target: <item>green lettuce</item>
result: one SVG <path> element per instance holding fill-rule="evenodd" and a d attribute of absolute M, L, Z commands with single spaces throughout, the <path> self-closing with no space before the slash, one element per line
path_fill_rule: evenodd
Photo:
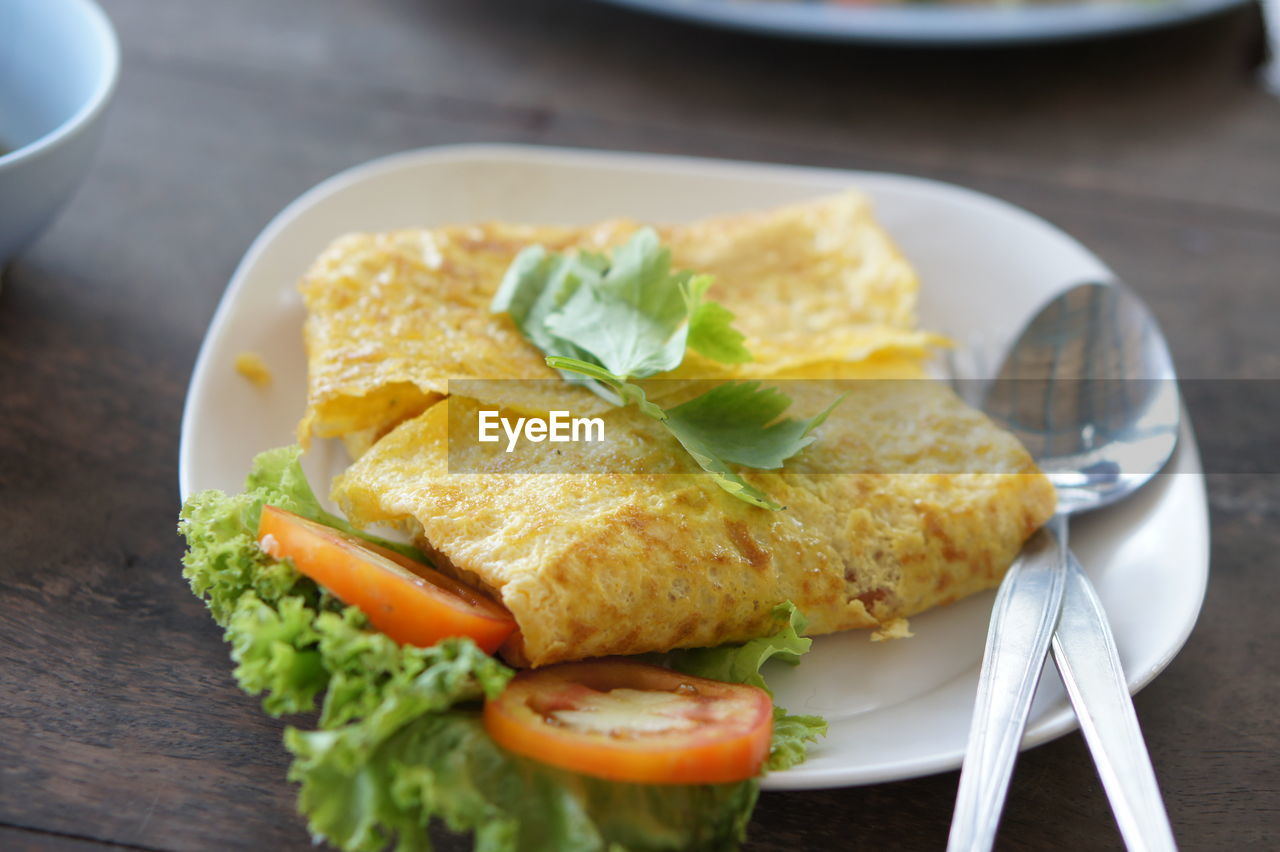
<path fill-rule="evenodd" d="M 427 826 L 431 817 L 439 817 L 451 831 L 474 831 L 477 852 L 516 850 L 649 850 L 734 849 L 743 837 L 760 787 L 755 780 L 733 784 L 686 786 L 628 784 L 595 779 L 546 766 L 505 752 L 488 737 L 477 712 L 457 709 L 423 714 L 404 725 L 351 725 L 337 730 L 287 731 L 285 744 L 296 756 L 289 778 L 301 784 L 300 803 L 314 834 L 347 850 L 380 850 L 395 837 L 397 849 L 428 848 Z"/>
<path fill-rule="evenodd" d="M 287 563 L 268 558 L 256 545 L 256 533 L 262 506 L 268 503 L 396 551 L 419 561 L 428 561 L 416 548 L 355 530 L 346 520 L 324 510 L 310 487 L 300 465 L 301 447 L 293 446 L 269 450 L 256 456 L 243 493 L 231 496 L 215 489 L 194 494 L 185 502 L 180 513 L 179 530 L 189 545 L 183 559 L 184 575 L 197 595 L 205 599 L 215 620 L 225 628 L 241 595 L 251 589 L 268 605 L 294 593 L 313 601 L 318 593 L 314 585 L 297 574 Z"/>
<path fill-rule="evenodd" d="M 238 683 L 274 716 L 320 710 L 318 730 L 286 729 L 285 744 L 295 757 L 288 777 L 300 785 L 298 804 L 315 838 L 348 850 L 429 848 L 427 828 L 437 818 L 454 831 L 475 831 L 476 849 L 491 852 L 531 849 L 622 850 L 731 849 L 741 843 L 760 788 L 757 778 L 734 784 L 683 786 L 629 784 L 599 780 L 556 769 L 505 752 L 485 734 L 478 710 L 484 697 L 499 695 L 514 672 L 466 639 L 450 639 L 430 648 L 402 646 L 371 627 L 359 609 L 344 606 L 284 562 L 267 557 L 256 544 L 257 519 L 266 502 L 387 546 L 391 543 L 363 534 L 321 508 L 302 473 L 297 447 L 269 451 L 257 457 L 244 493 L 231 496 L 211 490 L 191 496 L 182 509 L 179 528 L 189 543 L 183 573 L 227 634 Z M 673 653 L 673 664 L 687 672 L 763 686 L 758 667 L 771 656 L 793 661 L 808 648 L 801 615 L 788 604 L 777 611 L 784 623 L 776 635 L 737 647 Z M 798 763 L 822 721 L 776 712 L 771 769 Z M 414 549 L 396 544 L 396 549 L 421 559 Z"/>
<path fill-rule="evenodd" d="M 813 640 L 800 635 L 808 622 L 795 605 L 789 601 L 775 607 L 772 616 L 783 624 L 771 635 L 750 640 L 743 644 L 673 651 L 663 656 L 665 664 L 684 673 L 721 681 L 748 684 L 770 691 L 760 670 L 766 660 L 775 659 L 794 666 L 810 648 Z M 767 768 L 775 771 L 789 768 L 804 761 L 808 745 L 827 733 L 827 722 L 821 716 L 788 714 L 786 710 L 775 705 L 773 738 Z"/>

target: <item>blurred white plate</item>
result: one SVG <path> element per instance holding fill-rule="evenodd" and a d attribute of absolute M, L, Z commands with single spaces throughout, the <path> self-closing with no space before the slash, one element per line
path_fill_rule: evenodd
<path fill-rule="evenodd" d="M 644 12 L 722 28 L 749 31 L 777 36 L 874 44 L 952 46 L 976 46 L 1075 40 L 1149 29 L 1195 20 L 1241 4 L 1247 0 L 1064 0 L 1026 0 L 1017 4 L 999 0 L 956 2 L 945 0 L 908 0 L 846 4 L 808 0 L 604 0 L 613 4 Z"/>
<path fill-rule="evenodd" d="M 921 324 L 966 340 L 980 335 L 993 352 L 1001 352 L 1032 310 L 1069 282 L 1109 276 L 1105 266 L 1077 242 L 1037 217 L 989 196 L 930 180 L 892 175 L 654 156 L 506 146 L 463 146 L 407 152 L 353 168 L 315 187 L 284 210 L 255 241 L 235 273 L 208 330 L 191 380 L 182 427 L 180 482 L 182 496 L 207 487 L 238 492 L 255 453 L 291 442 L 304 402 L 303 307 L 294 285 L 316 254 L 341 233 L 495 219 L 536 222 L 584 223 L 615 216 L 667 222 L 776 205 L 856 186 L 872 195 L 880 219 L 918 269 L 923 282 Z M 794 712 L 820 713 L 831 721 L 830 734 L 803 766 L 767 777 L 766 788 L 817 788 L 906 778 L 953 768 L 961 763 L 992 595 L 988 593 L 913 618 L 914 639 L 872 645 L 865 631 L 820 638 L 802 666 L 771 671 L 779 703 Z M 1188 428 L 1170 472 L 1122 505 L 1073 523 L 1072 542 L 1107 607 L 1132 689 L 1144 685 L 1170 662 L 1187 638 L 1199 612 L 1208 573 L 1207 506 L 1196 445 Z M 1040 743 L 1071 730 L 1075 722 L 1055 673 L 1043 679 L 1024 745 Z M 346 462 L 337 442 L 318 442 L 306 459 L 307 471 L 319 493 Z M 275 377 L 269 389 L 256 388 L 233 370 L 235 356 L 242 351 L 260 352 Z"/>

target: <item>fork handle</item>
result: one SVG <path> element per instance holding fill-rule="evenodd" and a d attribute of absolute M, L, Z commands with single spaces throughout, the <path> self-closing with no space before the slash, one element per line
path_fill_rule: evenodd
<path fill-rule="evenodd" d="M 1073 554 L 1068 554 L 1066 586 L 1060 619 L 1052 643 L 1053 656 L 1090 749 L 1127 848 L 1133 852 L 1163 852 L 1177 849 L 1107 619 L 1095 590 Z"/>
<path fill-rule="evenodd" d="M 948 845 L 949 852 L 985 852 L 992 847 L 1018 750 L 1058 617 L 1065 584 L 1066 519 L 1058 514 L 1028 541 L 1020 556 L 1001 583 L 992 612 L 967 747 L 961 773 Z"/>

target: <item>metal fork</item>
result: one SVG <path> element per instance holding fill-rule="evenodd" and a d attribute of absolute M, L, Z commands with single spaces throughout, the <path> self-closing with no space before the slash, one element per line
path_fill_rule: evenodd
<path fill-rule="evenodd" d="M 1165 463 L 1176 443 L 1180 412 L 1171 360 L 1156 323 L 1138 299 L 1121 285 L 1084 284 L 1068 290 L 1040 311 L 1020 337 L 1001 368 L 999 385 L 961 381 L 960 354 L 948 352 L 947 367 L 960 396 L 1013 427 L 1045 467 L 1060 495 L 1059 515 L 1049 524 L 1057 548 L 1036 537 L 1003 583 L 993 612 L 969 745 L 962 774 L 950 844 L 956 850 L 990 849 L 1051 628 L 1054 656 L 1113 807 L 1123 837 L 1131 850 L 1176 848 L 1106 617 L 1090 582 L 1066 547 L 1065 514 L 1111 503 L 1138 488 Z M 982 352 L 969 347 L 966 366 L 984 376 Z M 1105 421 L 1106 431 L 1094 429 L 1099 411 L 1125 413 L 1126 417 Z M 1038 382 L 1019 392 L 1019 380 Z M 1100 459 L 1114 467 L 1102 472 Z"/>

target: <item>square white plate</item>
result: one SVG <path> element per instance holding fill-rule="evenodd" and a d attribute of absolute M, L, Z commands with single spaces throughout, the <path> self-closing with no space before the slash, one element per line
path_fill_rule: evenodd
<path fill-rule="evenodd" d="M 305 364 L 301 335 L 304 312 L 294 284 L 329 241 L 344 233 L 484 220 L 578 223 L 619 216 L 667 222 L 777 205 L 856 186 L 874 198 L 878 217 L 917 268 L 922 280 L 921 325 L 963 340 L 982 339 L 986 352 L 1001 353 L 1033 310 L 1068 283 L 1111 277 L 1105 266 L 1072 238 L 1021 209 L 981 194 L 934 181 L 894 175 L 640 155 L 507 146 L 463 146 L 407 152 L 353 168 L 308 191 L 276 217 L 252 245 L 233 277 L 209 328 L 191 380 L 182 426 L 180 485 L 182 496 L 210 487 L 237 492 L 256 452 L 292 442 L 305 397 Z M 870 783 L 922 775 L 960 766 L 993 595 L 989 592 L 911 619 L 915 638 L 873 645 L 864 631 L 819 638 L 801 666 L 770 671 L 778 702 L 793 712 L 823 714 L 831 723 L 829 735 L 800 767 L 767 776 L 766 789 L 798 789 Z M 1126 503 L 1073 523 L 1072 544 L 1107 608 L 1131 688 L 1137 690 L 1167 666 L 1189 635 L 1201 606 L 1208 574 L 1207 506 L 1197 448 L 1188 426 L 1168 472 Z M 1023 747 L 1038 744 L 1071 730 L 1076 722 L 1052 668 L 1042 680 Z M 305 461 L 318 493 L 347 461 L 334 442 L 318 442 Z M 269 388 L 257 388 L 234 372 L 235 356 L 245 350 L 261 353 L 275 377 Z"/>

